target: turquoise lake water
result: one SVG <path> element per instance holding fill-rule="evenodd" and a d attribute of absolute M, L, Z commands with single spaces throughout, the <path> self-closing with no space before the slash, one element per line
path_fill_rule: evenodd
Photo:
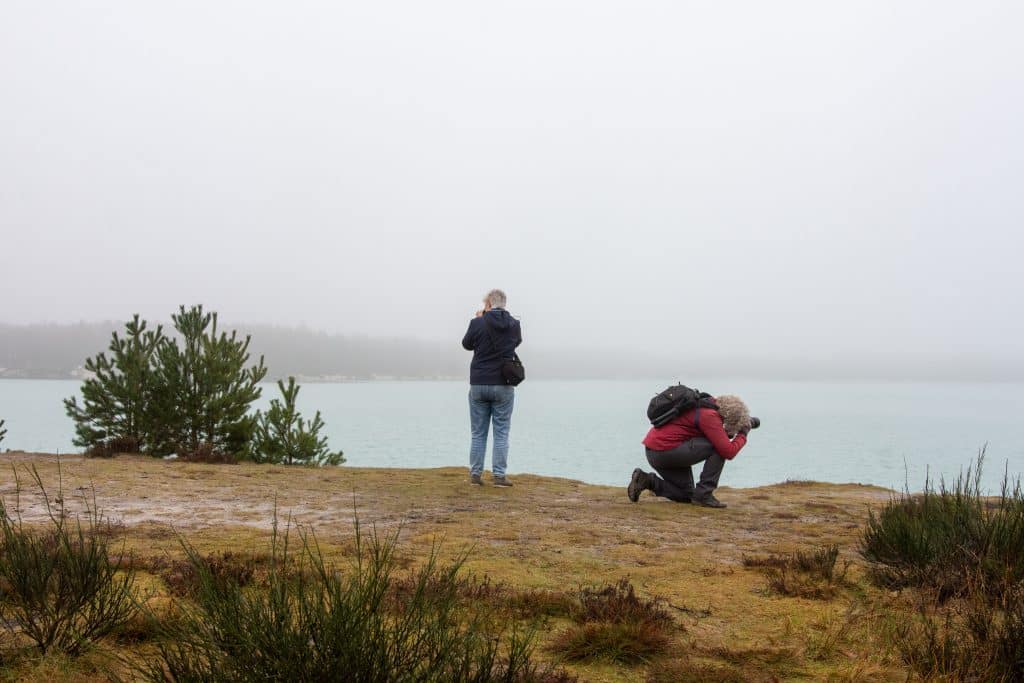
<path fill-rule="evenodd" d="M 1024 439 L 1020 429 L 1024 407 L 1024 384 L 844 382 L 840 383 L 709 379 L 690 383 L 713 393 L 734 393 L 743 397 L 763 423 L 737 458 L 726 465 L 721 485 L 747 487 L 795 479 L 866 483 L 919 490 L 926 475 L 952 477 L 973 460 L 981 446 L 988 444 L 984 484 L 995 491 L 1007 467 L 1013 477 L 1024 471 Z M 664 387 L 649 381 L 528 381 L 517 389 L 509 464 L 510 476 L 525 472 L 572 478 L 599 484 L 624 485 L 633 467 L 647 466 L 640 443 L 647 429 L 644 411 L 649 397 Z M 308 414 L 320 409 L 333 447 L 344 449 L 348 464 L 359 466 L 408 467 L 462 466 L 468 462 L 468 386 L 461 382 L 394 382 L 303 385 L 299 407 Z M 62 399 L 78 392 L 77 381 L 0 380 L 0 419 L 6 419 L 8 434 L 0 448 L 50 452 L 72 452 L 73 427 L 63 410 Z M 267 384 L 261 406 L 278 391 Z"/>

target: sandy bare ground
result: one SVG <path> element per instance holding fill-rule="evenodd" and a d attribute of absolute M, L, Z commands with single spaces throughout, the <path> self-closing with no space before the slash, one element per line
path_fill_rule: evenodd
<path fill-rule="evenodd" d="M 313 532 L 329 551 L 343 554 L 351 547 L 356 513 L 364 527 L 401 531 L 399 550 L 411 563 L 426 556 L 438 541 L 453 554 L 471 547 L 465 570 L 518 586 L 565 590 L 630 578 L 643 593 L 662 596 L 678 608 L 707 610 L 707 616 L 686 622 L 687 636 L 707 654 L 718 648 L 738 648 L 754 657 L 766 647 L 799 654 L 844 614 L 867 612 L 890 598 L 865 582 L 856 547 L 869 510 L 887 500 L 891 492 L 871 486 L 793 482 L 751 489 L 721 489 L 717 494 L 730 508 L 715 510 L 643 496 L 638 504 L 629 503 L 624 490 L 632 465 L 624 464 L 621 487 L 593 486 L 570 480 L 519 475 L 512 489 L 470 486 L 464 468 L 413 470 L 339 467 L 324 469 L 246 464 L 204 465 L 126 455 L 107 460 L 10 452 L 0 457 L 0 497 L 28 523 L 46 521 L 45 503 L 30 475 L 34 468 L 52 500 L 60 493 L 73 514 L 94 504 L 118 527 L 131 551 L 145 555 L 180 552 L 180 535 L 203 550 L 265 550 L 276 508 L 279 519 Z M 837 543 L 842 557 L 854 563 L 849 577 L 857 586 L 830 601 L 777 596 L 765 590 L 764 574 L 743 565 L 744 556 L 820 548 Z M 845 635 L 840 655 L 802 663 L 803 679 L 877 680 L 906 678 L 906 670 L 874 640 L 875 626 L 863 620 Z M 635 681 L 636 670 L 607 666 L 576 668 L 586 681 Z"/>
<path fill-rule="evenodd" d="M 16 510 L 28 524 L 46 520 L 45 500 L 31 473 L 38 472 L 51 503 L 60 496 L 72 515 L 96 506 L 110 522 L 128 527 L 163 525 L 187 532 L 240 527 L 269 532 L 275 518 L 325 533 L 351 533 L 356 514 L 362 523 L 388 528 L 399 524 L 415 534 L 436 533 L 488 543 L 544 544 L 549 535 L 572 539 L 572 547 L 555 549 L 563 552 L 638 543 L 667 550 L 712 544 L 719 559 L 736 562 L 745 554 L 802 542 L 841 542 L 856 536 L 869 507 L 887 499 L 891 492 L 876 487 L 795 482 L 752 489 L 720 489 L 719 498 L 730 503 L 728 510 L 712 510 L 644 496 L 638 504 L 628 503 L 623 487 L 592 486 L 580 482 L 521 475 L 512 489 L 469 486 L 464 469 L 411 470 L 339 467 L 326 469 L 259 465 L 205 465 L 123 455 L 110 460 L 12 452 L 0 456 L 0 494 L 13 514 Z M 630 470 L 624 466 L 624 484 Z"/>

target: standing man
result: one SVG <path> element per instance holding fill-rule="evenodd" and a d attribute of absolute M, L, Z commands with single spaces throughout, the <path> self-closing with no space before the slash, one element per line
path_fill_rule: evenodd
<path fill-rule="evenodd" d="M 505 310 L 506 296 L 503 291 L 494 288 L 485 296 L 482 308 L 471 321 L 462 343 L 464 348 L 473 352 L 470 374 L 469 406 L 471 427 L 470 480 L 473 485 L 482 485 L 481 477 L 484 465 L 489 427 L 493 424 L 494 441 L 492 455 L 493 482 L 495 486 L 508 487 L 513 486 L 506 476 L 510 424 L 514 401 L 514 387 L 507 384 L 501 374 L 504 361 L 512 358 L 515 350 L 522 342 L 520 323 Z"/>

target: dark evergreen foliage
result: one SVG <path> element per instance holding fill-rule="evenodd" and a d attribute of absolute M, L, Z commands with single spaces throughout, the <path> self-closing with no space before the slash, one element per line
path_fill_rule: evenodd
<path fill-rule="evenodd" d="M 297 409 L 296 402 L 300 386 L 296 384 L 294 377 L 289 377 L 287 386 L 280 379 L 277 384 L 283 400 L 273 399 L 267 411 L 257 413 L 251 458 L 256 462 L 290 464 L 341 465 L 344 461 L 343 453 L 329 451 L 327 436 L 319 436 L 324 425 L 319 411 L 308 421 L 303 418 Z"/>
<path fill-rule="evenodd" d="M 204 312 L 202 306 L 194 306 L 186 310 L 183 305 L 171 319 L 180 339 L 171 339 L 160 345 L 156 357 L 156 380 L 159 390 L 154 392 L 148 413 L 155 428 L 153 451 L 158 454 L 175 451 L 182 455 L 198 452 L 205 443 L 215 451 L 238 457 L 244 456 L 253 433 L 254 419 L 248 413 L 251 405 L 261 394 L 259 382 L 267 375 L 262 356 L 257 364 L 248 367 L 250 337 L 240 338 L 235 330 L 230 333 L 219 332 L 217 314 Z"/>
<path fill-rule="evenodd" d="M 147 332 L 147 322 L 135 315 L 132 320 L 126 323 L 124 337 L 114 332 L 107 351 L 86 360 L 85 368 L 93 375 L 82 383 L 82 404 L 74 397 L 65 400 L 65 410 L 75 423 L 75 445 L 87 449 L 102 448 L 111 440 L 140 453 L 152 447 L 151 437 L 152 429 L 146 409 L 154 393 L 154 355 L 165 340 L 160 326 Z"/>
<path fill-rule="evenodd" d="M 188 460 L 223 463 L 250 456 L 258 462 L 336 465 L 345 462 L 341 451 L 331 452 L 322 431 L 324 424 L 319 411 L 308 421 L 295 408 L 299 387 L 291 377 L 287 386 L 278 381 L 282 400 L 274 399 L 266 413 L 250 414 L 251 405 L 261 394 L 260 384 L 267 372 L 262 356 L 256 364 L 250 364 L 250 337 L 219 331 L 217 313 L 203 311 L 203 306 L 183 307 L 172 317 L 175 335 L 165 336 L 161 327 L 151 332 L 137 314 L 125 327 L 124 337 L 114 332 L 108 350 L 86 361 L 85 368 L 93 375 L 82 383 L 82 403 L 76 396 L 65 400 L 65 409 L 75 424 L 75 442 L 91 457 L 110 457 L 120 452 L 143 452 L 159 456 L 174 452 Z"/>

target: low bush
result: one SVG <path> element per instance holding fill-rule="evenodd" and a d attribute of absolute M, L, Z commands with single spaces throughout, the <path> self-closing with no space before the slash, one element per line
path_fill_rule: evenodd
<path fill-rule="evenodd" d="M 990 594 L 984 589 L 984 579 L 971 582 L 971 588 L 965 596 L 954 599 L 932 614 L 925 605 L 916 619 L 897 621 L 891 629 L 891 636 L 905 662 L 925 679 L 945 677 L 955 680 L 977 680 L 1004 682 L 1024 680 L 1024 583 L 1003 592 L 996 605 L 992 605 Z"/>
<path fill-rule="evenodd" d="M 625 578 L 601 588 L 581 588 L 570 615 L 576 622 L 561 633 L 550 644 L 549 649 L 569 661 L 596 660 L 632 664 L 644 662 L 669 650 L 673 632 L 678 629 L 661 598 L 643 599 L 639 597 L 630 581 Z"/>
<path fill-rule="evenodd" d="M 754 681 L 771 681 L 778 680 L 767 674 L 760 677 L 752 677 L 749 672 L 733 667 L 717 666 L 705 663 L 696 662 L 687 655 L 681 658 L 650 667 L 646 679 L 646 683 L 750 683 Z"/>
<path fill-rule="evenodd" d="M 578 603 L 572 595 L 564 592 L 536 589 L 515 591 L 506 597 L 505 603 L 512 613 L 522 618 L 555 617 L 568 617 L 576 613 Z"/>
<path fill-rule="evenodd" d="M 237 458 L 229 452 L 217 449 L 214 445 L 208 442 L 201 442 L 192 450 L 184 450 L 178 454 L 180 459 L 190 462 L 213 464 L 236 464 Z"/>
<path fill-rule="evenodd" d="M 670 639 L 664 628 L 655 623 L 644 621 L 626 621 L 622 622 L 591 622 L 575 624 L 559 634 L 551 644 L 551 649 L 568 661 L 601 660 L 627 664 L 641 663 L 666 652 L 670 643 Z"/>
<path fill-rule="evenodd" d="M 685 656 L 649 667 L 645 683 L 778 683 L 779 677 L 756 665 L 748 666 L 741 666 L 733 664 L 709 664 L 689 656 Z"/>
<path fill-rule="evenodd" d="M 809 552 L 801 551 L 795 552 L 793 558 L 793 566 L 800 571 L 830 583 L 844 580 L 850 563 L 845 563 L 837 573 L 836 568 L 839 551 L 838 545 L 830 545 Z"/>
<path fill-rule="evenodd" d="M 496 582 L 485 576 L 481 578 L 473 575 L 459 573 L 456 592 L 463 604 L 468 606 L 475 602 L 485 602 L 491 611 L 504 613 L 513 618 L 528 620 L 547 617 L 569 617 L 581 613 L 580 600 L 578 594 L 542 589 L 519 589 L 502 582 Z M 391 587 L 392 599 L 401 604 L 417 591 L 418 577 L 413 574 L 395 579 Z M 433 593 L 447 590 L 443 576 L 439 572 L 423 590 Z"/>
<path fill-rule="evenodd" d="M 404 609 L 407 602 L 418 594 L 435 598 L 442 598 L 450 593 L 463 604 L 468 605 L 481 601 L 489 603 L 491 608 L 499 607 L 510 592 L 510 588 L 502 583 L 494 582 L 487 576 L 480 578 L 471 574 L 464 574 L 456 568 L 465 562 L 465 556 L 459 556 L 451 564 L 436 567 L 434 572 L 425 579 L 416 573 L 410 573 L 393 578 L 389 587 L 389 598 L 392 610 L 400 611 Z"/>
<path fill-rule="evenodd" d="M 34 468 L 32 477 L 43 498 L 48 520 L 45 530 L 33 531 L 25 528 L 19 513 L 21 484 L 16 471 L 15 517 L 11 516 L 5 501 L 0 498 L 0 621 L 13 634 L 18 633 L 31 640 L 42 654 L 55 650 L 74 656 L 90 644 L 120 629 L 132 619 L 137 611 L 133 567 L 121 565 L 120 554 L 111 555 L 102 518 L 93 505 L 88 508 L 84 519 L 70 516 L 65 508 L 61 490 L 52 502 Z"/>
<path fill-rule="evenodd" d="M 743 565 L 748 568 L 757 568 L 778 567 L 785 566 L 791 563 L 791 557 L 780 554 L 771 554 L 769 555 L 756 555 L 750 556 L 744 555 L 742 559 Z"/>
<path fill-rule="evenodd" d="M 261 680 L 302 681 L 549 681 L 570 680 L 533 660 L 534 630 L 495 616 L 483 602 L 465 604 L 459 595 L 461 560 L 442 568 L 435 551 L 415 573 L 415 579 L 403 588 L 403 599 L 395 601 L 396 535 L 363 537 L 357 525 L 356 547 L 351 566 L 343 571 L 326 563 L 313 537 L 301 534 L 298 549 L 290 548 L 288 531 L 273 536 L 266 582 L 244 589 L 229 576 L 216 577 L 205 559 L 183 540 L 183 548 L 200 581 L 193 602 L 179 604 L 180 616 L 169 625 L 156 644 L 156 654 L 138 670 L 143 679 L 158 681 L 238 681 Z"/>
<path fill-rule="evenodd" d="M 159 576 L 167 586 L 170 593 L 178 597 L 192 597 L 199 591 L 201 580 L 201 573 L 197 567 L 201 562 L 202 568 L 209 573 L 213 581 L 223 584 L 233 584 L 243 588 L 251 584 L 255 576 L 256 568 L 261 559 L 254 556 L 247 556 L 229 551 L 223 551 L 198 558 L 198 562 L 190 560 L 183 560 L 163 557 L 153 558 L 144 565 L 148 571 Z"/>
<path fill-rule="evenodd" d="M 617 582 L 599 589 L 583 588 L 579 594 L 579 606 L 576 618 L 582 622 L 601 621 L 613 623 L 642 622 L 669 625 L 673 623 L 672 616 L 667 612 L 665 601 L 658 598 L 642 599 L 636 595 L 634 587 L 628 579 L 622 578 Z"/>
<path fill-rule="evenodd" d="M 744 566 L 764 569 L 770 591 L 788 596 L 827 600 L 833 598 L 845 581 L 845 577 L 849 567 L 849 562 L 845 562 L 837 569 L 839 550 L 838 545 L 831 545 L 808 551 L 797 551 L 788 555 L 745 556 L 743 560 Z"/>
<path fill-rule="evenodd" d="M 891 499 L 878 514 L 871 512 L 861 540 L 861 554 L 869 562 L 870 576 L 875 583 L 890 588 L 917 586 L 933 589 L 940 601 L 962 594 L 977 573 L 993 598 L 997 599 L 1024 579 L 1024 564 L 1019 559 L 1024 556 L 1024 502 L 1019 479 L 1012 481 L 1004 474 L 1001 495 L 993 498 L 984 497 L 980 484 L 984 453 L 983 448 L 975 463 L 949 487 L 941 480 L 937 489 L 927 479 L 922 494 L 913 495 L 906 493 Z"/>
<path fill-rule="evenodd" d="M 838 587 L 834 583 L 825 582 L 795 570 L 790 566 L 784 566 L 770 570 L 767 574 L 767 582 L 768 590 L 774 593 L 785 596 L 821 600 L 829 600 L 836 596 Z"/>
<path fill-rule="evenodd" d="M 88 458 L 111 458 L 118 454 L 133 454 L 141 452 L 141 443 L 136 437 L 123 437 L 111 438 L 92 445 L 87 448 L 83 451 L 83 455 Z"/>

